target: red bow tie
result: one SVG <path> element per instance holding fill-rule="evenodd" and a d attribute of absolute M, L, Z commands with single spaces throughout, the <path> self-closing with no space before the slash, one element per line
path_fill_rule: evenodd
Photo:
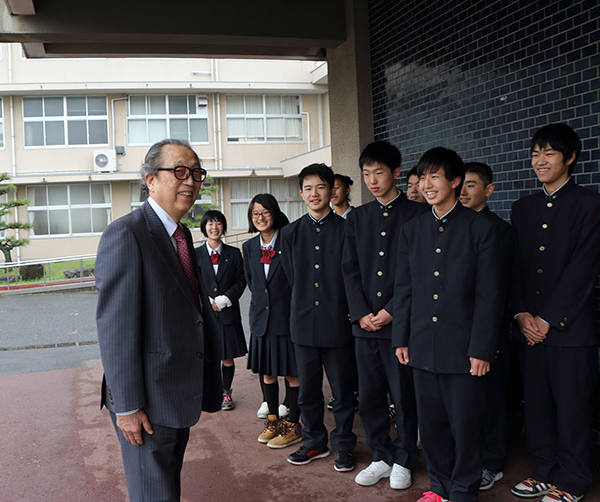
<path fill-rule="evenodd" d="M 276 254 L 275 250 L 273 250 L 269 245 L 269 247 L 265 249 L 264 247 L 262 250 L 262 254 L 261 263 L 264 264 L 271 264 L 272 260 L 272 259 Z"/>
<path fill-rule="evenodd" d="M 212 264 L 215 265 L 221 264 L 220 263 L 220 256 L 218 252 L 212 252 L 210 256 Z"/>

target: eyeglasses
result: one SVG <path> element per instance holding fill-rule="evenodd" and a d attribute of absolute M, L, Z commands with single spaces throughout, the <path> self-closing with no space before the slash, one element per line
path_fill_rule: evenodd
<path fill-rule="evenodd" d="M 172 171 L 175 177 L 180 180 L 184 180 L 188 179 L 191 175 L 194 181 L 198 182 L 202 182 L 206 179 L 207 175 L 207 171 L 201 168 L 195 168 L 193 169 L 186 166 L 176 166 L 167 168 L 165 167 L 161 167 L 156 170 L 161 171 Z"/>
<path fill-rule="evenodd" d="M 251 214 L 253 220 L 258 220 L 261 216 L 265 219 L 266 219 L 271 216 L 271 211 L 267 210 L 262 210 L 264 211 L 253 211 Z"/>

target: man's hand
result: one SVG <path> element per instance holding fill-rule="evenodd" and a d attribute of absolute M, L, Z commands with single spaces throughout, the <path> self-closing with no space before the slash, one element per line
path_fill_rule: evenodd
<path fill-rule="evenodd" d="M 373 332 L 378 330 L 381 329 L 372 322 L 375 317 L 373 313 L 371 313 L 364 316 L 359 319 L 359 323 L 360 327 L 366 331 L 371 332 Z"/>
<path fill-rule="evenodd" d="M 392 320 L 393 319 L 391 315 L 384 309 L 383 309 L 379 311 L 377 315 L 371 318 L 371 322 L 379 329 L 386 325 L 388 325 Z"/>
<path fill-rule="evenodd" d="M 220 312 L 221 310 L 218 306 L 216 302 L 217 301 L 213 301 L 211 305 L 212 305 L 213 310 L 217 312 Z"/>
<path fill-rule="evenodd" d="M 519 325 L 521 331 L 527 339 L 528 345 L 532 346 L 542 341 L 546 338 L 545 334 L 541 332 L 535 318 L 528 312 L 524 312 L 519 314 L 516 318 Z"/>
<path fill-rule="evenodd" d="M 117 415 L 116 419 L 117 425 L 121 430 L 126 440 L 135 446 L 140 446 L 143 444 L 142 433 L 142 428 L 149 434 L 153 434 L 152 428 L 147 416 L 143 410 L 139 410 L 130 415 Z"/>
<path fill-rule="evenodd" d="M 396 356 L 401 364 L 407 365 L 409 362 L 408 347 L 397 347 L 396 350 Z"/>
<path fill-rule="evenodd" d="M 472 376 L 477 376 L 479 377 L 484 375 L 489 372 L 490 368 L 490 363 L 476 358 L 470 357 L 471 368 L 470 372 Z"/>
<path fill-rule="evenodd" d="M 543 320 L 540 316 L 536 316 L 535 319 L 540 334 L 546 335 L 548 333 L 550 326 L 550 324 Z"/>

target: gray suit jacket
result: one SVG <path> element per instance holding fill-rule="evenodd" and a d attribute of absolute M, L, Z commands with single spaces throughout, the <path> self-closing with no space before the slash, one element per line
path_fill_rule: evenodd
<path fill-rule="evenodd" d="M 113 412 L 124 412 L 143 408 L 151 423 L 174 428 L 189 428 L 198 421 L 201 411 L 215 411 L 220 409 L 222 394 L 218 331 L 202 280 L 197 273 L 203 312 L 199 312 L 175 250 L 162 223 L 149 204 L 145 203 L 142 207 L 110 224 L 104 232 L 99 245 L 95 269 L 96 283 L 99 293 L 96 317 L 101 355 L 105 373 L 101 403 Z M 197 271 L 190 233 L 185 229 L 191 256 Z"/>

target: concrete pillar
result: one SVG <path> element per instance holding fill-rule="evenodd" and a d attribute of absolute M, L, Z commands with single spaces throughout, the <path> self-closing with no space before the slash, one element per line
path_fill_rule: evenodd
<path fill-rule="evenodd" d="M 350 176 L 354 181 L 351 204 L 356 206 L 374 199 L 364 184 L 358 163 L 358 159 L 362 150 L 374 137 L 371 77 L 369 41 L 368 5 L 366 0 L 345 0 L 347 40 L 336 48 L 327 50 L 329 96 L 330 102 L 330 122 L 333 170 Z"/>

